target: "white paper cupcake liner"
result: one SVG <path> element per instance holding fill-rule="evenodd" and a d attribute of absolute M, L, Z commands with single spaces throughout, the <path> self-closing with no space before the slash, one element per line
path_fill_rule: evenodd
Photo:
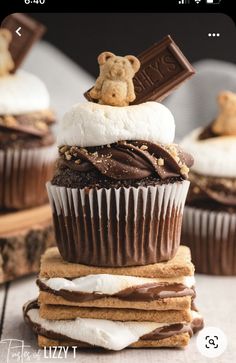
<path fill-rule="evenodd" d="M 192 258 L 196 268 L 196 272 L 218 275 L 236 275 L 236 214 L 232 214 L 227 212 L 221 212 L 206 210 L 190 207 L 185 207 L 183 221 L 182 238 L 181 236 L 182 243 L 190 247 L 192 255 Z"/>
<path fill-rule="evenodd" d="M 47 147 L 42 147 L 26 149 L 12 149 L 0 150 L 0 209 L 21 209 L 41 205 L 47 201 L 47 194 L 45 186 L 46 182 L 53 176 L 54 165 L 57 155 L 57 150 L 55 145 Z"/>
<path fill-rule="evenodd" d="M 101 266 L 120 266 L 143 265 L 172 259 L 179 248 L 183 209 L 189 186 L 188 180 L 171 184 L 133 188 L 87 189 L 78 189 L 62 187 L 47 183 L 48 194 L 52 209 L 57 243 L 63 259 L 72 262 Z"/>

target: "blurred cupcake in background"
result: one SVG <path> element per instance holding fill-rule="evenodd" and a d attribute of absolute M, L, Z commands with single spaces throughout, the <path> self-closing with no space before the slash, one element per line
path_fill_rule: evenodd
<path fill-rule="evenodd" d="M 53 173 L 55 157 L 55 142 L 52 130 L 52 126 L 55 121 L 55 117 L 53 113 L 50 109 L 49 94 L 43 82 L 35 76 L 22 70 L 18 70 L 14 75 L 9 73 L 14 66 L 9 52 L 7 52 L 6 44 L 10 43 L 11 33 L 6 29 L 1 29 L 0 38 L 0 150 L 0 210 L 8 210 L 21 209 L 41 205 L 47 201 L 47 197 L 45 185 L 46 181 L 50 179 Z"/>
<path fill-rule="evenodd" d="M 210 125 L 205 128 L 199 128 L 193 131 L 183 139 L 181 144 L 184 149 L 192 154 L 194 158 L 194 164 L 189 176 L 191 183 L 187 199 L 187 205 L 184 212 L 182 235 L 182 242 L 191 248 L 192 256 L 197 272 L 218 275 L 236 275 L 236 94 L 224 91 L 220 93 L 218 97 L 219 109 L 219 115 Z"/>

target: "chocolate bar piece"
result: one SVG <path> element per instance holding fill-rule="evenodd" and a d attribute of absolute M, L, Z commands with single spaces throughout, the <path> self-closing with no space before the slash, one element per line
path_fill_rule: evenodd
<path fill-rule="evenodd" d="M 139 104 L 148 101 L 161 101 L 183 82 L 195 73 L 194 69 L 170 36 L 168 34 L 161 42 L 157 43 L 139 55 L 138 58 L 141 63 L 141 67 L 133 79 L 136 97 L 135 101 L 131 104 Z M 89 96 L 89 90 L 83 95 L 90 101 L 95 101 Z"/>
<path fill-rule="evenodd" d="M 23 14 L 19 13 L 15 13 L 6 17 L 3 21 L 1 25 L 2 28 L 6 28 L 11 31 L 12 35 L 12 40 L 10 44 L 9 50 L 12 56 L 15 66 L 12 72 L 14 73 L 17 70 L 29 51 L 32 46 L 38 39 L 42 37 L 46 30 L 45 26 L 31 18 Z M 15 33 L 18 28 L 19 30 L 19 34 Z"/>

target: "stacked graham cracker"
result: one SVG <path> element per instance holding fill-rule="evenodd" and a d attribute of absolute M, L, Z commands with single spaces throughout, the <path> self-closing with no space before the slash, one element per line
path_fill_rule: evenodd
<path fill-rule="evenodd" d="M 56 247 L 48 249 L 42 258 L 40 274 L 37 283 L 40 289 L 38 301 L 30 302 L 23 307 L 26 320 L 31 324 L 38 337 L 38 343 L 40 347 L 61 345 L 65 346 L 92 347 L 101 347 L 112 350 L 118 350 L 128 347 L 137 348 L 146 347 L 184 347 L 188 344 L 192 334 L 203 326 L 203 321 L 193 303 L 195 295 L 194 284 L 194 267 L 191 261 L 190 249 L 181 245 L 175 257 L 167 262 L 143 266 L 129 267 L 104 268 L 71 263 L 63 261 Z"/>

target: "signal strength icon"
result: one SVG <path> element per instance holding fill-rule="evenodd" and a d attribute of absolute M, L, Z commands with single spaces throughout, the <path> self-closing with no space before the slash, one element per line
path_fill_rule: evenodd
<path fill-rule="evenodd" d="M 190 4 L 190 0 L 179 0 L 178 2 L 180 5 L 183 4 Z"/>

